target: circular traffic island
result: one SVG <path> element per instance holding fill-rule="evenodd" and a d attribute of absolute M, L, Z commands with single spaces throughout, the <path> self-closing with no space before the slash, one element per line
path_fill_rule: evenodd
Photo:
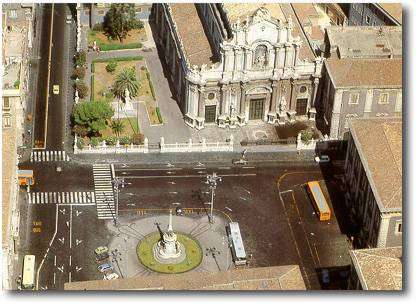
<path fill-rule="evenodd" d="M 155 252 L 161 239 L 160 233 L 155 232 L 150 234 L 149 234 L 142 239 L 137 246 L 137 255 L 141 263 L 150 270 L 161 273 L 183 273 L 191 270 L 197 267 L 202 262 L 203 255 L 201 247 L 198 241 L 189 235 L 177 232 L 175 232 L 180 248 L 183 252 L 182 257 L 178 258 L 174 258 L 170 261 L 162 260 L 155 255 Z"/>

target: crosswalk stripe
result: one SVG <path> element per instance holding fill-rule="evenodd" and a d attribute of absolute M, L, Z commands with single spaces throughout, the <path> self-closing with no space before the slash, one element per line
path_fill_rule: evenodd
<path fill-rule="evenodd" d="M 70 161 L 70 158 L 68 154 L 67 155 L 65 151 L 43 150 L 45 151 L 32 151 L 30 155 L 30 162 L 41 162 L 60 161 Z"/>
<path fill-rule="evenodd" d="M 28 194 L 28 204 L 56 204 L 77 205 L 95 205 L 94 192 L 32 192 Z M 114 205 L 111 205 L 110 209 L 113 211 Z M 104 206 L 107 211 L 109 206 Z"/>

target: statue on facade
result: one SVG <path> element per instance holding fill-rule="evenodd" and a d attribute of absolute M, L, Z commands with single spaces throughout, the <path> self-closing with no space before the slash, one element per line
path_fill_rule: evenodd
<path fill-rule="evenodd" d="M 258 68 L 265 68 L 267 63 L 267 47 L 264 45 L 260 45 L 256 47 L 254 61 L 254 66 Z"/>

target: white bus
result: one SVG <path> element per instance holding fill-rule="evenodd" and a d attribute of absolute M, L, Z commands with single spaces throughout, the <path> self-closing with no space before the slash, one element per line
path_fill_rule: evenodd
<path fill-rule="evenodd" d="M 35 287 L 35 256 L 33 255 L 25 255 L 23 265 L 23 271 L 22 288 L 25 289 L 32 289 L 32 291 Z"/>
<path fill-rule="evenodd" d="M 242 265 L 246 265 L 247 264 L 247 260 L 245 251 L 238 223 L 236 222 L 230 222 L 229 225 L 229 230 L 228 230 L 230 242 L 231 242 L 231 248 L 232 252 L 233 260 L 236 266 Z"/>

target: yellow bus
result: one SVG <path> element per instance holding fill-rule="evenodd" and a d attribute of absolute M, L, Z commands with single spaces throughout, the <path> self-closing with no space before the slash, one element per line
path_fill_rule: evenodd
<path fill-rule="evenodd" d="M 311 198 L 312 199 L 320 221 L 325 221 L 330 220 L 331 215 L 331 211 L 325 198 L 318 181 L 307 182 L 307 188 Z"/>
<path fill-rule="evenodd" d="M 23 269 L 22 288 L 25 289 L 31 289 L 33 290 L 35 286 L 35 256 L 33 255 L 25 255 L 23 265 Z"/>

